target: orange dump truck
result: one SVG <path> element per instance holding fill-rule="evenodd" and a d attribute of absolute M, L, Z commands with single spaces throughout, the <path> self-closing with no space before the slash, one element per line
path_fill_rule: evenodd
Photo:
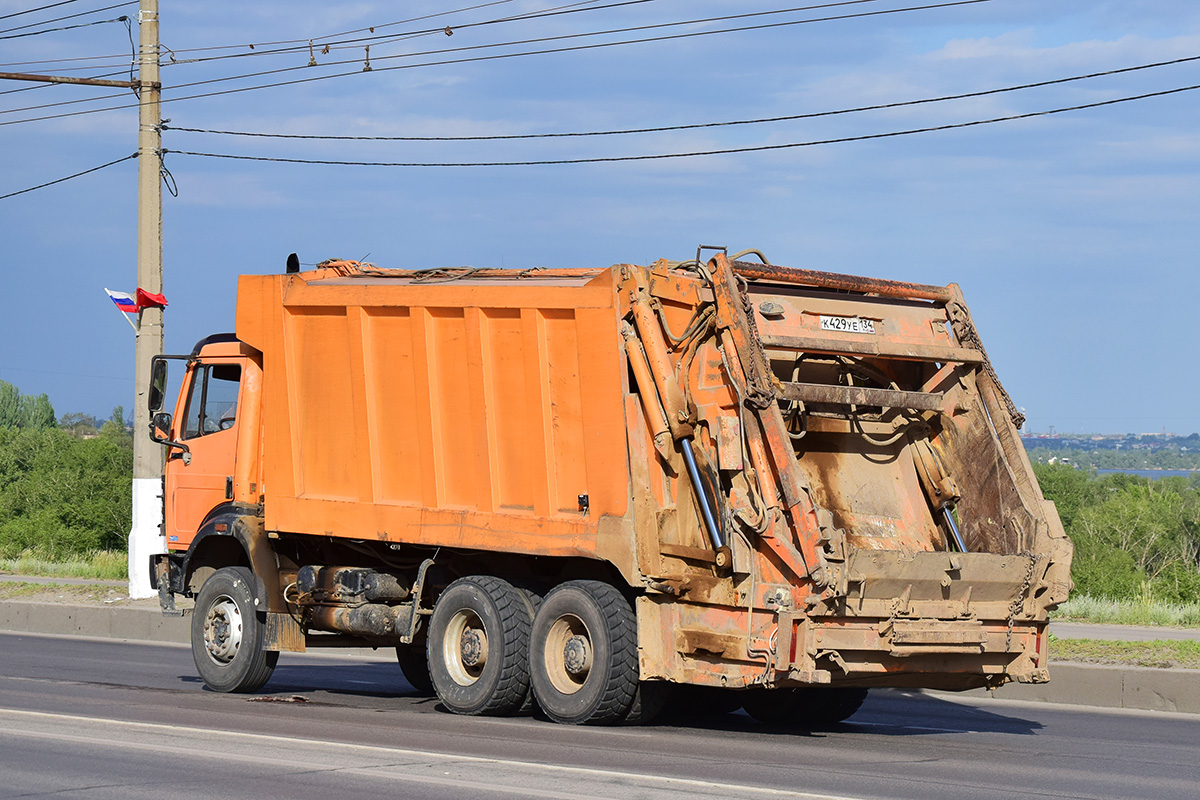
<path fill-rule="evenodd" d="M 235 333 L 208 337 L 188 356 L 158 357 L 151 374 L 152 437 L 166 446 L 164 529 L 168 550 L 149 565 L 165 612 L 175 614 L 175 595 L 193 596 L 192 647 L 198 672 L 212 690 L 254 691 L 268 681 L 280 652 L 327 646 L 393 646 L 408 681 L 459 714 L 516 714 L 538 705 L 551 720 L 568 723 L 644 722 L 677 692 L 713 710 L 738 707 L 767 722 L 811 727 L 849 717 L 872 687 L 966 688 L 1047 680 L 1046 613 L 1067 597 L 1072 549 L 1052 504 L 1043 499 L 1017 434 L 1015 409 L 992 370 L 957 286 L 927 286 L 774 266 L 754 250 L 731 257 L 719 250 L 708 260 L 564 270 L 445 269 L 407 272 L 342 261 L 239 280 Z M 186 362 L 174 414 L 162 410 L 169 358 Z"/>

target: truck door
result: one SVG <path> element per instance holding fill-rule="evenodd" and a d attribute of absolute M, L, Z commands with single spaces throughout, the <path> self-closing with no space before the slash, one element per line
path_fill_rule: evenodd
<path fill-rule="evenodd" d="M 189 458 L 180 450 L 170 450 L 164 472 L 167 503 L 165 523 L 168 545 L 172 549 L 187 547 L 204 518 L 213 508 L 231 499 L 239 425 L 239 399 L 243 371 L 241 358 L 211 358 L 195 362 L 188 371 L 181 397 L 186 399 L 174 425 L 176 438 L 189 446 Z"/>

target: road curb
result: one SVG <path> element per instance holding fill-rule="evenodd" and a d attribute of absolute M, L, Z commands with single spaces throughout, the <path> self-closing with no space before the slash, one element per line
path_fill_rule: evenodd
<path fill-rule="evenodd" d="M 1125 667 L 1060 662 L 1051 664 L 1051 682 L 1047 684 L 1010 684 L 993 691 L 981 690 L 952 694 L 987 700 L 1015 700 L 1099 707 L 1178 712 L 1200 714 L 1200 670 Z M 0 601 L 0 631 L 83 636 L 142 641 L 189 643 L 190 617 L 164 617 L 156 607 L 114 607 L 22 600 Z"/>
<path fill-rule="evenodd" d="M 85 636 L 159 642 L 188 643 L 190 617 L 165 617 L 157 608 L 110 607 L 49 602 L 10 600 L 0 602 L 0 627 L 1 631 Z"/>
<path fill-rule="evenodd" d="M 1114 666 L 1067 662 L 1053 662 L 1049 665 L 1051 680 L 1048 684 L 1008 684 L 992 691 L 982 689 L 956 694 L 985 699 L 1029 701 L 1073 705 L 1200 714 L 1200 670 Z"/>

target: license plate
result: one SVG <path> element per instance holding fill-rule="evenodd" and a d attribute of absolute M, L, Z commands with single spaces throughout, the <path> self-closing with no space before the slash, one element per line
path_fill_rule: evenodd
<path fill-rule="evenodd" d="M 833 331 L 849 333 L 876 334 L 875 325 L 873 320 L 858 318 L 827 316 L 821 315 L 820 320 L 820 329 L 826 331 Z"/>

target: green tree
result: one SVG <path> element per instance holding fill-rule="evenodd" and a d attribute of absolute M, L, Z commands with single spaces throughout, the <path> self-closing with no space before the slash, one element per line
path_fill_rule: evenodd
<path fill-rule="evenodd" d="M 62 559 L 99 549 L 122 549 L 130 521 L 130 477 L 132 470 L 132 448 L 101 438 L 81 440 L 58 428 L 31 429 L 0 428 L 0 557 L 12 557 L 30 549 L 47 558 Z"/>
<path fill-rule="evenodd" d="M 101 437 L 118 445 L 132 447 L 132 433 L 128 430 L 129 424 L 125 419 L 123 406 L 119 405 L 113 408 L 112 417 L 102 425 L 99 432 Z"/>
<path fill-rule="evenodd" d="M 34 429 L 55 427 L 56 423 L 56 415 L 47 394 L 36 395 L 38 396 L 28 395 L 22 396 L 21 405 L 22 427 Z"/>
<path fill-rule="evenodd" d="M 77 437 L 96 434 L 98 429 L 98 422 L 94 416 L 80 412 L 70 412 L 61 416 L 59 423 L 59 427 Z"/>
<path fill-rule="evenodd" d="M 16 386 L 0 379 L 0 428 L 16 428 L 21 427 L 22 418 L 21 401 L 21 394 Z"/>
<path fill-rule="evenodd" d="M 15 385 L 0 380 L 0 427 L 13 428 L 42 428 L 53 427 L 56 423 L 56 417 L 53 408 L 47 395 L 23 395 Z"/>
<path fill-rule="evenodd" d="M 1044 495 L 1055 502 L 1061 519 L 1065 528 L 1070 529 L 1080 510 L 1094 501 L 1097 488 L 1091 474 L 1067 465 L 1034 463 L 1034 470 Z"/>

